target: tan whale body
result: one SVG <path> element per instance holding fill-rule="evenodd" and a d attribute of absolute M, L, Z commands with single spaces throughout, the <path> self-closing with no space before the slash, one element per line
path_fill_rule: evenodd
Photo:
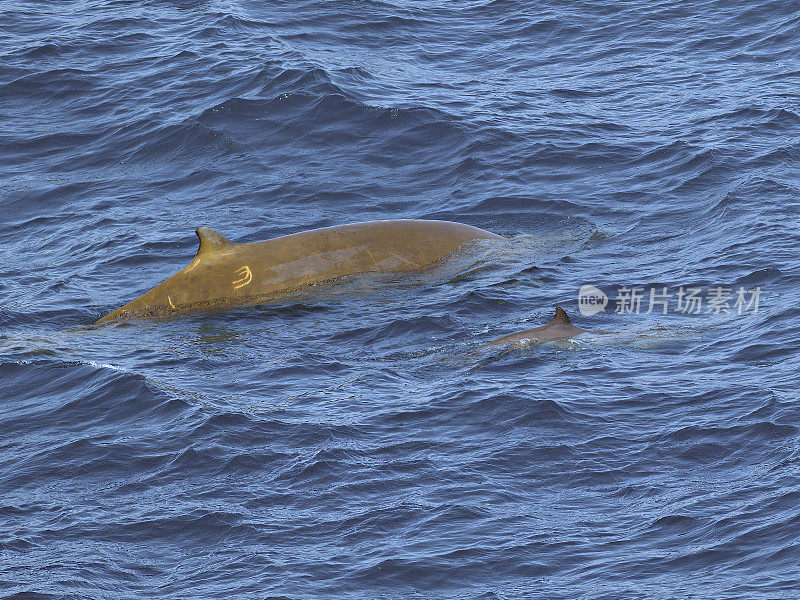
<path fill-rule="evenodd" d="M 555 315 L 547 324 L 534 328 L 514 333 L 498 338 L 487 343 L 487 345 L 504 345 L 516 341 L 529 339 L 540 343 L 564 339 L 569 339 L 587 331 L 572 325 L 568 316 L 561 307 L 557 307 Z"/>
<path fill-rule="evenodd" d="M 212 229 L 204 227 L 197 229 L 200 245 L 196 256 L 188 266 L 143 295 L 98 320 L 96 324 L 117 320 L 144 318 L 162 318 L 184 314 L 215 311 L 275 300 L 316 284 L 335 281 L 344 277 L 366 273 L 409 273 L 422 272 L 433 267 L 443 259 L 481 239 L 506 239 L 488 231 L 455 222 L 425 220 L 392 220 L 350 224 L 311 230 L 253 243 L 234 243 Z"/>

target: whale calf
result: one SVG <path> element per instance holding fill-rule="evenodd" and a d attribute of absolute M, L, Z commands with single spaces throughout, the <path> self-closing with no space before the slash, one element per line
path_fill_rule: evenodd
<path fill-rule="evenodd" d="M 566 312 L 560 307 L 556 307 L 556 312 L 554 317 L 546 324 L 538 327 L 514 333 L 498 338 L 487 343 L 486 346 L 504 345 L 514 341 L 528 339 L 539 342 L 544 342 L 572 338 L 579 334 L 588 331 L 572 325 Z"/>
<path fill-rule="evenodd" d="M 197 254 L 188 266 L 141 296 L 96 321 L 95 325 L 122 320 L 164 318 L 186 314 L 224 310 L 239 306 L 278 300 L 317 284 L 332 282 L 351 276 L 368 273 L 402 274 L 423 272 L 440 264 L 442 260 L 483 240 L 506 240 L 506 238 L 478 228 L 454 222 L 427 220 L 385 220 L 336 226 L 310 230 L 254 243 L 234 243 L 213 229 L 201 227 L 196 230 L 200 243 Z"/>

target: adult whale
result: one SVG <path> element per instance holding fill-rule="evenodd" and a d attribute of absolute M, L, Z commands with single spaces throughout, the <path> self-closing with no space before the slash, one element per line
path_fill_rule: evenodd
<path fill-rule="evenodd" d="M 427 220 L 388 220 L 343 225 L 311 230 L 253 243 L 233 243 L 213 229 L 201 227 L 196 230 L 200 243 L 196 256 L 188 266 L 141 296 L 98 320 L 95 325 L 117 320 L 163 318 L 183 314 L 216 311 L 283 298 L 314 285 L 366 273 L 419 273 L 434 267 L 444 259 L 482 240 L 506 240 L 502 236 L 474 227 L 454 222 Z"/>

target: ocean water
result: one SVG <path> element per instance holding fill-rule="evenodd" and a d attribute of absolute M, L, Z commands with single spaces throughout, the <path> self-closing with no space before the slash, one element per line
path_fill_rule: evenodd
<path fill-rule="evenodd" d="M 81 1 L 3 1 L 0 13 L 0 597 L 20 599 L 239 598 L 334 599 L 800 599 L 800 252 L 800 7 L 791 1 L 524 2 L 515 0 Z M 321 226 L 399 217 L 466 222 L 513 238 L 515 250 L 443 278 L 173 320 L 83 329 L 187 265 L 197 249 L 196 227 L 211 226 L 235 241 L 256 241 Z M 557 305 L 590 334 L 566 341 L 486 349 L 485 341 L 547 322 Z"/>

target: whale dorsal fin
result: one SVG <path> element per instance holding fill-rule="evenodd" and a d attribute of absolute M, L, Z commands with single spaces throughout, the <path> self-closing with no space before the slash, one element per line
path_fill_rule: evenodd
<path fill-rule="evenodd" d="M 211 253 L 216 253 L 235 244 L 229 240 L 224 236 L 215 230 L 207 227 L 199 227 L 196 231 L 200 243 L 196 258 Z"/>
<path fill-rule="evenodd" d="M 567 324 L 571 324 L 570 320 L 566 312 L 560 307 L 556 307 L 556 312 L 554 317 L 549 321 L 547 325 Z"/>

